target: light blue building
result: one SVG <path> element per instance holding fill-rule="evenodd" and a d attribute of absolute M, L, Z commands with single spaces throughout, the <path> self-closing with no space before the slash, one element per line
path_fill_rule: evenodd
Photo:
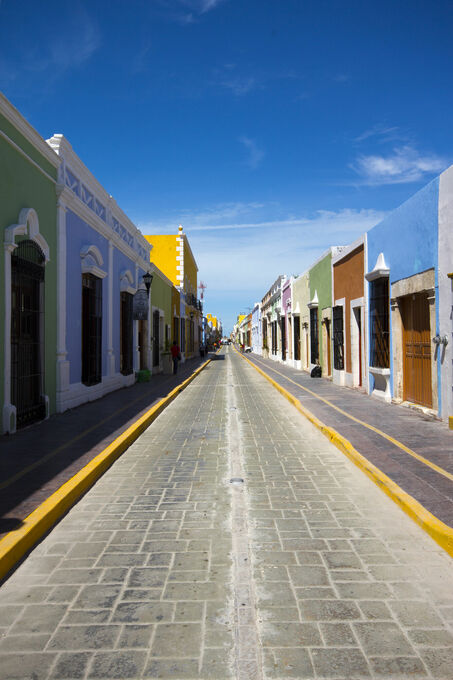
<path fill-rule="evenodd" d="M 147 320 L 134 320 L 133 297 L 138 289 L 144 289 L 143 276 L 149 268 L 151 246 L 82 162 L 62 135 L 54 135 L 48 142 L 60 158 L 57 188 L 57 236 L 58 242 L 57 277 L 58 314 L 57 321 L 57 411 L 62 411 L 87 401 L 94 400 L 111 391 L 134 383 L 135 371 L 150 366 L 150 325 Z"/>
<path fill-rule="evenodd" d="M 415 404 L 443 417 L 451 406 L 442 408 L 442 379 L 449 381 L 451 395 L 451 379 L 443 369 L 448 358 L 443 336 L 451 332 L 451 319 L 448 323 L 446 318 L 440 323 L 439 277 L 447 277 L 439 268 L 439 187 L 442 175 L 418 192 L 367 233 L 366 238 L 366 290 L 368 306 L 368 377 L 370 393 L 385 400 Z M 443 239 L 450 243 L 452 253 L 453 225 L 450 221 L 449 237 L 444 234 Z M 449 204 L 451 220 L 451 196 L 444 201 Z"/>

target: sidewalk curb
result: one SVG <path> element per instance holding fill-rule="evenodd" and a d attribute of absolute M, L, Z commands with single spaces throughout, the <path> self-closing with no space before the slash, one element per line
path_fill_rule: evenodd
<path fill-rule="evenodd" d="M 453 529 L 438 519 L 416 500 L 406 492 L 389 477 L 357 451 L 349 441 L 334 429 L 327 426 L 301 404 L 301 402 L 266 373 L 234 348 L 237 353 L 265 378 L 304 416 L 316 427 L 343 453 L 357 466 L 436 542 L 453 558 Z"/>
<path fill-rule="evenodd" d="M 7 534 L 0 542 L 0 582 L 19 561 L 61 517 L 97 480 L 115 461 L 149 426 L 157 417 L 194 379 L 213 359 L 209 359 L 187 378 L 131 425 L 99 454 L 48 498 L 26 518 L 20 528 Z"/>

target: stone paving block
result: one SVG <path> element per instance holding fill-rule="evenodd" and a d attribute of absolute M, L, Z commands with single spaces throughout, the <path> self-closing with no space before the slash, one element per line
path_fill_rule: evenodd
<path fill-rule="evenodd" d="M 26 606 L 17 620 L 10 630 L 11 634 L 19 634 L 49 633 L 54 631 L 67 611 L 67 607 L 64 605 L 41 603 L 43 604 L 30 605 Z"/>
<path fill-rule="evenodd" d="M 306 679 L 314 677 L 314 672 L 310 657 L 308 650 L 304 649 L 287 648 L 279 649 L 274 648 L 272 651 L 264 652 L 264 668 L 266 677 L 273 678 L 285 678 Z"/>
<path fill-rule="evenodd" d="M 428 606 L 426 602 L 397 601 L 393 601 L 388 604 L 398 620 L 407 627 L 417 627 L 436 628 L 444 626 L 441 618 L 437 615 L 432 607 Z"/>
<path fill-rule="evenodd" d="M 11 654 L 2 654 L 0 656 L 0 676 L 1 680 L 46 680 L 50 669 L 55 660 L 56 655 L 51 653 L 44 653 L 24 654 L 20 656 L 20 663 L 18 663 L 18 656 Z"/>
<path fill-rule="evenodd" d="M 340 649 L 342 648 L 331 648 L 327 649 L 312 649 L 312 659 L 317 677 L 326 678 L 361 678 L 371 677 L 369 666 L 363 652 L 357 648 Z"/>
<path fill-rule="evenodd" d="M 47 644 L 50 638 L 50 633 L 42 634 L 32 634 L 28 633 L 24 634 L 12 634 L 12 633 L 0 640 L 0 653 L 5 652 L 22 652 L 43 651 Z"/>
<path fill-rule="evenodd" d="M 330 583 L 326 569 L 324 567 L 314 566 L 307 566 L 289 566 L 288 571 L 292 583 L 296 586 L 328 586 Z"/>
<path fill-rule="evenodd" d="M 168 657 L 175 658 L 188 657 L 200 654 L 201 642 L 201 625 L 197 623 L 179 623 L 167 624 L 163 623 L 156 626 L 155 634 L 152 643 L 151 652 L 151 656 L 156 657 Z"/>
<path fill-rule="evenodd" d="M 137 650 L 129 651 L 112 651 L 107 653 L 103 652 L 96 653 L 87 676 L 89 678 L 104 678 L 124 680 L 127 678 L 136 678 L 141 676 L 141 672 L 145 664 L 146 658 L 146 652 Z"/>
<path fill-rule="evenodd" d="M 70 609 L 63 620 L 64 625 L 81 624 L 98 624 L 107 623 L 111 615 L 110 610 L 106 609 L 98 611 L 94 610 L 72 610 Z"/>
<path fill-rule="evenodd" d="M 176 659 L 157 659 L 151 658 L 146 665 L 143 676 L 145 678 L 159 678 L 171 680 L 197 680 L 200 678 L 199 669 L 199 664 L 198 659 L 190 658 L 185 658 L 180 660 Z"/>
<path fill-rule="evenodd" d="M 370 664 L 376 677 L 380 677 L 386 680 L 405 678 L 409 677 L 414 680 L 421 678 L 425 678 L 429 677 L 425 667 L 420 659 L 413 657 L 399 657 L 391 659 L 383 658 L 370 659 Z M 445 680 L 448 680 L 448 676 L 445 676 Z"/>
<path fill-rule="evenodd" d="M 405 656 L 416 655 L 415 651 L 408 642 L 397 625 L 389 622 L 358 622 L 353 624 L 355 632 L 359 639 L 366 654 L 370 656 Z"/>
<path fill-rule="evenodd" d="M 51 680 L 70 680 L 74 679 L 85 678 L 86 669 L 92 657 L 92 653 L 82 652 L 76 652 L 72 653 L 63 653 L 59 655 L 55 666 L 53 669 L 51 676 Z"/>
<path fill-rule="evenodd" d="M 346 623 L 319 623 L 319 628 L 325 643 L 328 647 L 334 647 L 357 646 L 357 640 L 354 635 L 350 624 Z"/>
<path fill-rule="evenodd" d="M 135 625 L 125 625 L 122 629 L 117 644 L 117 648 L 139 648 L 148 650 L 150 646 L 151 635 L 153 634 L 154 626 L 150 624 L 144 625 Z"/>
<path fill-rule="evenodd" d="M 63 626 L 62 624 L 50 641 L 48 646 L 50 650 L 77 650 L 100 649 L 104 648 L 109 649 L 113 648 L 120 632 L 120 627 L 116 625 L 79 625 Z"/>
<path fill-rule="evenodd" d="M 431 647 L 449 647 L 453 649 L 453 633 L 445 629 L 430 630 L 420 629 L 413 629 L 408 631 L 408 637 L 415 645 Z"/>
<path fill-rule="evenodd" d="M 149 602 L 128 602 L 118 604 L 112 616 L 112 621 L 116 622 L 137 623 L 158 623 L 162 621 L 168 621 L 172 619 L 174 607 L 173 604 L 167 602 L 153 601 Z"/>
<path fill-rule="evenodd" d="M 299 603 L 302 619 L 308 621 L 356 620 L 361 618 L 360 612 L 356 604 L 350 601 L 328 600 L 299 600 Z"/>
<path fill-rule="evenodd" d="M 318 628 L 315 624 L 288 622 L 281 622 L 277 623 L 264 623 L 262 627 L 262 642 L 265 647 L 297 647 L 318 646 L 322 644 L 321 637 Z"/>

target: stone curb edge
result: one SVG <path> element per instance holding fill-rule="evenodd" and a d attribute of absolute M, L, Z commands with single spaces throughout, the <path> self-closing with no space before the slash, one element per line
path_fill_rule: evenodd
<path fill-rule="evenodd" d="M 334 429 L 327 426 L 302 405 L 300 401 L 262 370 L 235 349 L 236 352 L 264 377 L 303 415 L 316 427 L 343 453 L 357 466 L 412 519 L 453 558 L 453 529 L 437 518 L 416 500 L 406 492 L 390 478 L 355 449 L 349 441 Z"/>
<path fill-rule="evenodd" d="M 10 532 L 0 541 L 0 582 L 38 541 L 77 501 L 129 447 L 149 426 L 157 417 L 194 379 L 213 359 L 208 359 L 185 380 L 171 391 L 112 442 L 100 453 L 49 497 L 28 516 L 18 530 Z"/>

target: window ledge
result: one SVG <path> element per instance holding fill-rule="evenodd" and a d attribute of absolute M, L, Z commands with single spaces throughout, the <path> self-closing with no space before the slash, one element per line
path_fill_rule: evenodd
<path fill-rule="evenodd" d="M 369 366 L 369 370 L 372 374 L 385 376 L 389 376 L 390 374 L 390 368 L 382 368 Z"/>

